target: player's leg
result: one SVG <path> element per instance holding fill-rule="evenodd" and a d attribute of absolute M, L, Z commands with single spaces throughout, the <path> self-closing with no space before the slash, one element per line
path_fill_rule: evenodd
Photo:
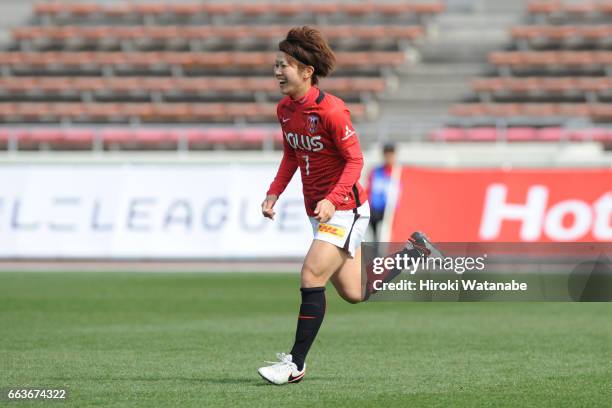
<path fill-rule="evenodd" d="M 342 243 L 342 254 L 344 261 L 331 277 L 331 280 L 340 296 L 349 303 L 358 303 L 364 299 L 364 289 L 365 285 L 362 285 L 361 266 L 361 243 L 365 237 L 370 221 L 370 213 L 369 204 L 366 202 L 355 210 L 341 215 L 350 219 L 350 223 L 347 223 L 348 233 Z"/>
<path fill-rule="evenodd" d="M 279 362 L 259 369 L 259 374 L 268 381 L 278 385 L 299 382 L 304 376 L 306 367 L 305 359 L 323 321 L 326 307 L 325 285 L 329 279 L 344 261 L 343 250 L 331 243 L 316 239 L 312 243 L 304 261 L 301 272 L 301 286 L 300 290 L 302 301 L 300 306 L 294 344 L 290 354 L 278 353 Z"/>
<path fill-rule="evenodd" d="M 424 233 L 416 231 L 410 237 L 404 246 L 401 250 L 388 257 L 395 258 L 399 255 L 401 257 L 406 257 L 412 266 L 416 261 L 418 257 L 424 260 L 429 257 L 439 258 L 443 256 L 439 249 L 432 243 Z M 385 282 L 390 282 L 404 270 L 396 267 L 387 270 L 379 275 L 373 273 L 370 266 L 366 272 L 367 281 L 365 285 L 365 300 L 369 299 L 369 296 L 377 292 L 374 288 L 376 281 Z"/>
<path fill-rule="evenodd" d="M 345 300 L 350 303 L 358 303 L 362 301 L 364 297 L 365 282 L 362 283 L 361 268 L 361 248 L 357 248 L 352 259 L 346 251 L 343 255 L 345 259 L 343 263 L 337 271 L 332 275 L 331 280 L 338 294 Z"/>
<path fill-rule="evenodd" d="M 325 285 L 333 274 L 341 267 L 347 257 L 342 249 L 331 243 L 318 239 L 314 239 L 306 256 L 301 271 L 301 288 L 321 287 Z"/>
<path fill-rule="evenodd" d="M 299 312 L 294 345 L 291 351 L 291 355 L 299 370 L 303 367 L 306 356 L 314 340 L 323 321 L 326 309 L 325 286 L 333 274 L 341 267 L 345 258 L 342 250 L 331 243 L 316 239 L 312 243 L 301 270 L 301 286 L 300 290 L 302 301 Z"/>

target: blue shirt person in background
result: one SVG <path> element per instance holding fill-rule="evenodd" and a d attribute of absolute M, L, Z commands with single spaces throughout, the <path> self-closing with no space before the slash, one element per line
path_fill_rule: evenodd
<path fill-rule="evenodd" d="M 374 240 L 378 242 L 380 238 L 380 229 L 386 210 L 389 191 L 393 183 L 392 178 L 393 169 L 395 165 L 396 159 L 395 147 L 393 143 L 386 143 L 383 147 L 383 152 L 384 164 L 371 170 L 368 179 L 368 199 L 371 211 L 370 225 L 374 236 Z"/>

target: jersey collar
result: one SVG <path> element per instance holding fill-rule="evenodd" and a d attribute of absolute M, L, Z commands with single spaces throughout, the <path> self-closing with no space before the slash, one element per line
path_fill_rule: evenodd
<path fill-rule="evenodd" d="M 292 99 L 290 98 L 291 102 L 298 105 L 309 105 L 313 103 L 315 101 L 319 94 L 319 89 L 315 86 L 311 86 L 311 87 L 303 97 L 297 100 Z"/>

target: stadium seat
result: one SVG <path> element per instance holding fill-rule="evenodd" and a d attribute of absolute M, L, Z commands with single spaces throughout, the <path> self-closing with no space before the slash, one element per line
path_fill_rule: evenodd
<path fill-rule="evenodd" d="M 612 25 L 594 25 L 576 26 L 572 25 L 554 26 L 531 26 L 517 26 L 512 28 L 511 34 L 514 39 L 533 39 L 556 40 L 576 39 L 591 40 L 608 39 L 612 34 Z"/>
<path fill-rule="evenodd" d="M 517 26 L 512 29 L 512 37 L 520 50 L 539 49 L 544 49 L 549 50 L 553 49 L 602 50 L 609 48 L 610 40 L 612 37 L 612 25 L 606 24 L 599 24 L 595 25 L 545 25 Z"/>
<path fill-rule="evenodd" d="M 483 102 L 492 97 L 496 99 L 511 98 L 528 101 L 537 97 L 555 97 L 561 101 L 566 96 L 572 98 L 579 97 L 593 101 L 609 97 L 612 90 L 612 78 L 607 77 L 497 77 L 495 78 L 480 78 L 472 81 L 472 89 L 480 95 Z"/>
<path fill-rule="evenodd" d="M 10 133 L 9 129 L 0 127 L 0 142 L 7 142 L 10 138 Z"/>
<path fill-rule="evenodd" d="M 95 133 L 93 129 L 69 128 L 62 130 L 61 139 L 61 143 L 70 145 L 74 144 L 89 144 L 93 143 L 95 137 Z"/>
<path fill-rule="evenodd" d="M 489 54 L 489 62 L 493 65 L 497 67 L 498 72 L 501 76 L 508 77 L 515 75 L 527 76 L 538 75 L 561 75 L 565 76 L 584 75 L 595 76 L 606 75 L 612 62 L 612 51 L 511 51 L 509 52 L 493 52 Z"/>
<path fill-rule="evenodd" d="M 530 14 L 548 17 L 565 17 L 576 16 L 586 18 L 593 16 L 603 15 L 612 13 L 612 2 L 608 0 L 571 2 L 565 2 L 557 0 L 552 1 L 548 0 L 544 1 L 539 0 L 530 2 L 528 6 L 528 10 Z"/>
<path fill-rule="evenodd" d="M 258 39 L 276 43 L 288 31 L 291 26 L 268 25 L 264 26 L 243 26 L 121 26 L 117 27 L 105 26 L 61 26 L 39 27 L 21 27 L 13 29 L 12 33 L 14 40 L 19 41 L 29 40 L 38 43 L 59 43 L 79 41 L 84 44 L 96 44 L 102 41 L 140 40 L 145 39 L 156 41 L 169 41 L 179 39 L 190 40 L 216 38 L 231 41 L 235 41 L 239 39 Z M 329 40 L 346 38 L 357 38 L 363 42 L 370 40 L 383 39 L 415 39 L 423 35 L 423 30 L 421 26 L 375 25 L 363 26 L 338 25 L 319 27 Z"/>
<path fill-rule="evenodd" d="M 43 141 L 47 142 L 52 141 L 56 147 L 73 146 L 74 142 L 83 143 L 90 145 L 98 136 L 105 146 L 137 146 L 161 148 L 174 146 L 184 140 L 191 147 L 202 145 L 258 147 L 267 139 L 274 141 L 278 140 L 278 133 L 267 128 L 243 128 L 238 130 L 232 127 L 204 128 L 150 128 L 144 127 L 130 128 L 119 128 L 107 127 L 99 130 L 88 128 L 44 128 L 18 133 L 21 142 Z M 12 130 L 4 130 L 3 134 L 8 135 Z"/>
<path fill-rule="evenodd" d="M 190 145 L 201 143 L 217 145 L 228 145 L 239 142 L 239 135 L 234 128 L 208 128 L 210 129 L 199 130 L 195 129 L 189 130 L 186 134 Z"/>
<path fill-rule="evenodd" d="M 133 141 L 134 139 L 132 130 L 128 128 L 104 128 L 100 132 L 101 141 L 105 144 L 114 144 L 127 143 Z"/>
<path fill-rule="evenodd" d="M 303 12 L 305 5 L 312 6 L 312 12 L 319 14 L 341 13 L 355 15 L 361 15 L 372 13 L 395 14 L 399 13 L 436 14 L 444 10 L 443 2 L 403 3 L 397 5 L 393 2 L 376 2 L 360 3 L 342 2 L 334 4 L 332 8 L 323 2 L 310 3 L 304 2 L 287 3 L 271 1 L 257 3 L 237 2 L 174 3 L 170 2 L 160 3 L 147 2 L 124 5 L 108 4 L 109 5 L 75 3 L 53 2 L 42 3 L 35 6 L 35 13 L 40 16 L 47 16 L 70 15 L 85 17 L 100 14 L 119 17 L 134 13 L 145 16 L 180 15 L 193 15 L 202 13 L 210 16 L 215 15 L 244 14 L 251 17 L 272 13 L 287 16 L 293 16 Z"/>
<path fill-rule="evenodd" d="M 179 66 L 185 68 L 227 68 L 227 67 L 247 69 L 251 68 L 264 69 L 268 72 L 276 54 L 267 52 L 211 52 L 202 53 L 188 52 L 136 52 L 132 53 L 112 52 L 39 52 L 35 53 L 10 51 L 0 53 L 0 65 L 4 65 L 19 69 L 48 69 L 69 68 L 92 67 L 100 68 L 105 66 L 116 67 L 129 66 L 152 70 L 161 65 L 166 66 Z M 340 52 L 336 54 L 339 68 L 350 67 L 374 67 L 393 66 L 402 64 L 407 60 L 404 52 L 388 51 L 376 52 Z"/>
<path fill-rule="evenodd" d="M 62 133 L 60 129 L 55 129 L 52 128 L 48 129 L 32 129 L 27 132 L 25 137 L 22 140 L 26 142 L 35 143 L 33 144 L 42 143 L 58 143 L 62 141 Z"/>
<path fill-rule="evenodd" d="M 253 97 L 255 92 L 264 92 L 272 95 L 271 99 L 277 99 L 279 94 L 278 85 L 274 79 L 269 77 L 149 77 L 24 77 L 4 78 L 0 77 L 0 95 L 10 95 L 25 98 L 34 98 L 42 95 L 50 97 L 62 98 L 67 95 L 72 99 L 76 95 L 81 95 L 84 99 L 87 92 L 92 92 L 96 95 L 111 95 L 120 96 L 128 100 L 134 96 L 141 99 L 143 94 L 149 94 L 153 92 L 159 92 L 175 95 L 223 95 L 230 96 L 237 93 L 242 93 Z M 359 78 L 333 77 L 322 80 L 323 88 L 344 97 L 362 93 L 374 93 L 384 91 L 387 82 L 380 78 Z"/>
<path fill-rule="evenodd" d="M 554 67 L 563 66 L 582 66 L 580 65 L 590 66 L 594 65 L 601 66 L 609 65 L 612 61 L 612 52 L 606 51 L 559 51 L 522 52 L 492 52 L 489 56 L 489 63 L 496 65 L 507 65 L 517 67 L 540 66 L 550 66 Z"/>
<path fill-rule="evenodd" d="M 557 142 L 563 140 L 569 140 L 578 142 L 589 141 L 609 142 L 612 141 L 612 129 L 608 128 L 596 128 L 566 129 L 558 127 L 545 127 L 541 128 L 527 127 L 512 127 L 504 129 L 499 129 L 492 127 L 458 128 L 450 127 L 435 130 L 430 133 L 429 139 L 433 141 L 452 142 L 485 142 L 500 141 L 504 140 L 510 142 Z"/>
<path fill-rule="evenodd" d="M 43 120 L 59 121 L 66 119 L 89 122 L 98 120 L 105 121 L 136 119 L 146 122 L 196 122 L 200 121 L 223 122 L 231 122 L 239 118 L 248 121 L 262 122 L 276 121 L 276 104 L 272 103 L 233 103 L 161 103 L 157 104 L 149 103 L 14 103 L 10 104 L 0 103 L 0 119 L 12 122 L 32 121 L 37 122 Z M 349 108 L 356 119 L 362 118 L 365 114 L 365 106 L 358 104 L 349 104 Z"/>
<path fill-rule="evenodd" d="M 503 103 L 499 104 L 495 103 L 483 104 L 474 103 L 476 104 L 457 104 L 451 107 L 451 113 L 456 116 L 471 117 L 535 117 L 533 118 L 554 116 L 565 117 L 588 117 L 597 118 L 608 120 L 612 119 L 612 107 L 605 104 L 565 103 L 554 104 L 550 103 Z"/>
<path fill-rule="evenodd" d="M 377 93 L 383 92 L 394 79 L 394 68 L 403 65 L 411 54 L 406 47 L 425 35 L 430 16 L 441 13 L 445 9 L 443 1 L 408 2 L 392 0 L 383 2 L 281 2 L 270 0 L 255 2 L 147 1 L 131 2 L 69 2 L 52 0 L 35 4 L 35 17 L 25 26 L 12 29 L 12 44 L 0 52 L 0 121 L 6 124 L 26 124 L 38 130 L 19 133 L 21 140 L 53 146 L 93 146 L 98 144 L 147 148 L 168 145 L 199 143 L 203 145 L 245 147 L 277 144 L 283 139 L 276 122 L 276 104 L 281 95 L 272 74 L 276 44 L 297 21 L 318 26 L 331 42 L 336 54 L 338 65 L 333 77 L 321 80 L 321 88 L 344 98 L 356 122 L 375 110 Z M 267 123 L 273 127 L 253 127 L 252 123 Z M 221 124 L 233 124 L 238 130 L 231 131 Z M 206 126 L 205 132 L 194 128 L 194 124 Z"/>

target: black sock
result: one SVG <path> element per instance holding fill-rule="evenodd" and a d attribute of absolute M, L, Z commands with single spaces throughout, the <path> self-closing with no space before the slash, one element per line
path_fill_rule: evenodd
<path fill-rule="evenodd" d="M 302 301 L 298 318 L 295 340 L 291 353 L 294 362 L 297 366 L 298 370 L 302 370 L 306 356 L 315 338 L 322 323 L 324 317 L 326 306 L 325 287 L 316 287 L 312 288 L 300 288 Z"/>

